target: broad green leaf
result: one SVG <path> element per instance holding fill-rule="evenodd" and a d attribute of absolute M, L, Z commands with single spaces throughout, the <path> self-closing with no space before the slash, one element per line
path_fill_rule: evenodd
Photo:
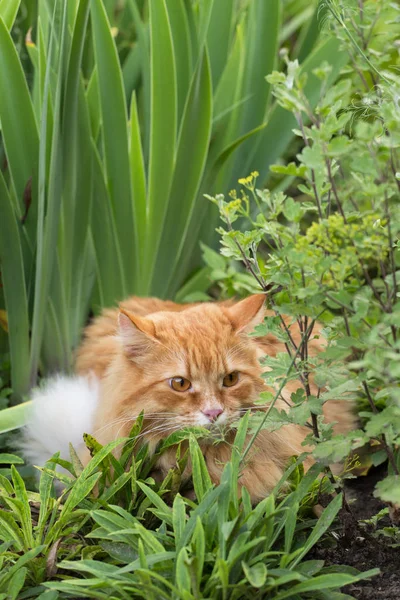
<path fill-rule="evenodd" d="M 380 498 L 386 502 L 391 502 L 395 507 L 400 505 L 400 475 L 391 475 L 380 481 L 377 484 L 374 493 L 375 496 Z"/>
<path fill-rule="evenodd" d="M 267 575 L 267 569 L 264 563 L 256 563 L 254 566 L 250 567 L 244 562 L 242 562 L 242 567 L 247 579 L 252 586 L 258 588 L 263 587 L 266 581 Z"/>

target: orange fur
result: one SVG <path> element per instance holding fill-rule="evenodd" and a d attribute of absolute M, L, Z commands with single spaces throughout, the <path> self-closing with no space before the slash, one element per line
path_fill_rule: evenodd
<path fill-rule="evenodd" d="M 85 337 L 77 355 L 76 369 L 79 374 L 95 373 L 101 379 L 101 397 L 96 416 L 93 434 L 103 444 L 128 434 L 136 417 L 144 410 L 144 434 L 151 450 L 167 434 L 183 427 L 196 425 L 211 426 L 209 419 L 204 413 L 212 409 L 223 411 L 217 420 L 227 427 L 247 409 L 253 406 L 261 391 L 268 390 L 263 380 L 259 358 L 266 354 L 272 356 L 285 351 L 284 345 L 271 335 L 260 338 L 249 337 L 248 333 L 270 313 L 264 309 L 262 296 L 252 296 L 239 303 L 209 303 L 181 305 L 152 298 L 130 298 L 120 304 L 120 309 L 105 310 L 86 330 Z M 289 458 L 304 451 L 303 441 L 309 430 L 305 427 L 290 425 L 273 432 L 262 431 L 258 436 L 250 453 L 240 480 L 248 489 L 254 502 L 266 496 L 281 477 Z M 230 445 L 234 434 L 228 432 L 226 439 L 217 444 L 201 443 L 212 481 L 218 483 L 225 463 L 230 460 Z M 336 431 L 349 431 L 355 422 L 349 403 L 329 400 L 323 408 L 328 421 L 336 421 Z M 299 381 L 290 381 L 275 406 L 287 410 L 291 393 L 301 385 Z M 175 392 L 168 384 L 169 379 L 177 376 L 187 378 L 193 386 L 186 392 Z M 172 447 L 160 459 L 158 467 L 164 475 L 175 463 L 175 451 Z M 239 382 L 232 387 L 223 387 L 222 382 L 224 376 L 233 371 L 239 371 Z M 294 340 L 297 344 L 302 336 L 296 323 L 289 327 Z M 320 340 L 311 340 L 309 347 L 311 355 L 321 350 Z M 311 393 L 316 392 L 311 381 Z M 307 459 L 306 468 L 313 461 Z"/>

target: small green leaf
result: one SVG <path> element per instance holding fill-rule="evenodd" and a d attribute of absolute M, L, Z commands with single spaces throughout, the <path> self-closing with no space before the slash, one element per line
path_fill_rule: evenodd
<path fill-rule="evenodd" d="M 256 563 L 254 566 L 250 567 L 244 562 L 242 562 L 242 567 L 245 575 L 250 584 L 254 587 L 259 588 L 263 587 L 266 581 L 267 575 L 267 569 L 264 563 Z"/>

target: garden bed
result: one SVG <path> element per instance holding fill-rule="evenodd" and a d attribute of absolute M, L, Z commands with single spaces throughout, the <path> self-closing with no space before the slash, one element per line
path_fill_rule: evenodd
<path fill-rule="evenodd" d="M 385 504 L 373 495 L 374 488 L 377 482 L 385 476 L 385 468 L 375 468 L 367 476 L 348 481 L 346 485 L 347 497 L 351 504 L 352 517 L 342 511 L 340 523 L 336 532 L 339 536 L 336 547 L 327 547 L 321 544 L 312 551 L 312 558 L 321 559 L 326 562 L 326 566 L 339 564 L 348 565 L 362 572 L 378 566 L 382 573 L 374 578 L 361 581 L 347 587 L 343 590 L 358 600 L 394 600 L 400 598 L 400 555 L 399 548 L 390 547 L 390 541 L 383 538 L 377 539 L 371 535 L 374 527 L 370 526 L 366 529 L 360 529 L 359 521 L 370 518 L 384 508 Z M 391 526 L 389 517 L 384 517 L 379 524 L 380 528 Z"/>

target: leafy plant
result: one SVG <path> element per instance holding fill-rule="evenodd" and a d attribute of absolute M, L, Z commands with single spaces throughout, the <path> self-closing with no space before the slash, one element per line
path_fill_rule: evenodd
<path fill-rule="evenodd" d="M 0 3 L 0 85 L 9 91 L 0 97 L 1 151 L 5 161 L 0 176 L 0 246 L 1 272 L 9 334 L 13 389 L 16 397 L 26 393 L 35 382 L 39 373 L 71 369 L 74 351 L 89 310 L 111 305 L 131 293 L 186 298 L 205 290 L 209 281 L 199 266 L 198 239 L 213 243 L 217 212 L 202 198 L 203 191 L 229 186 L 237 163 L 249 159 L 259 165 L 264 177 L 269 165 L 285 151 L 293 137 L 291 120 L 282 122 L 282 109 L 274 101 L 264 77 L 274 69 L 278 52 L 282 8 L 280 2 L 182 1 L 133 2 L 73 0 L 66 3 L 40 0 L 35 7 L 14 0 Z M 312 10 L 302 2 L 298 14 L 292 3 L 287 3 L 289 30 L 284 36 L 285 43 L 299 29 L 303 32 L 297 50 L 303 61 L 302 72 L 310 75 L 305 93 L 313 105 L 322 84 L 312 73 L 314 66 L 330 57 L 333 67 L 328 79 L 332 82 L 347 59 L 333 38 L 317 44 L 318 30 L 316 20 L 309 26 Z M 19 55 L 24 31 L 27 43 L 22 59 Z"/>
<path fill-rule="evenodd" d="M 229 202 L 221 195 L 209 198 L 218 206 L 225 227 L 218 229 L 222 239 L 222 255 L 243 263 L 259 288 L 265 292 L 273 312 L 258 329 L 257 334 L 273 333 L 286 343 L 287 352 L 266 362 L 271 369 L 265 376 L 277 391 L 258 427 L 278 427 L 290 422 L 305 424 L 313 430 L 308 439 L 315 445 L 314 457 L 325 465 L 339 460 L 369 442 L 380 446 L 372 458 L 374 464 L 389 460 L 389 475 L 376 486 L 376 496 L 393 505 L 392 516 L 396 518 L 400 497 L 400 402 L 398 378 L 399 336 L 398 240 L 400 231 L 399 198 L 399 106 L 398 55 L 393 52 L 395 29 L 385 25 L 400 22 L 398 5 L 368 1 L 362 2 L 326 2 L 326 21 L 348 50 L 354 68 L 344 69 L 338 83 L 328 86 L 329 63 L 314 70 L 323 83 L 320 98 L 314 109 L 304 93 L 307 81 L 297 62 L 288 60 L 286 73 L 276 71 L 268 77 L 279 105 L 293 115 L 297 123 L 295 133 L 303 141 L 303 148 L 288 165 L 272 165 L 273 173 L 296 178 L 298 185 L 291 195 L 256 188 L 258 172 L 238 181 L 243 186 L 240 194 L 233 191 Z M 369 410 L 360 412 L 366 427 L 346 435 L 334 436 L 322 417 L 322 405 L 329 399 L 354 400 L 361 397 Z M 304 390 L 292 395 L 293 407 L 289 412 L 278 412 L 273 406 L 285 382 L 292 377 L 300 378 Z M 303 334 L 301 343 L 295 343 L 283 318 L 284 314 L 289 315 Z M 326 348 L 317 357 L 309 354 L 309 341 L 321 336 Z M 318 319 L 325 325 L 316 337 L 314 327 Z M 310 380 L 317 386 L 317 393 L 311 393 Z"/>
<path fill-rule="evenodd" d="M 4 597 L 17 598 L 19 593 L 32 597 L 59 597 L 112 598 L 172 598 L 189 600 L 195 598 L 231 599 L 249 597 L 283 599 L 306 593 L 309 598 L 341 598 L 335 591 L 342 586 L 376 574 L 376 569 L 363 574 L 350 570 L 325 569 L 323 561 L 306 559 L 307 553 L 327 531 L 341 506 L 340 494 L 331 502 L 317 521 L 309 518 L 310 499 L 320 468 L 316 465 L 305 475 L 295 459 L 273 494 L 253 508 L 246 490 L 238 497 L 238 480 L 248 418 L 242 418 L 232 451 L 232 460 L 226 464 L 220 486 L 214 487 L 211 483 L 203 456 L 195 436 L 205 434 L 190 431 L 175 433 L 164 441 L 158 452 L 177 443 L 177 465 L 159 486 L 150 475 L 156 458 L 148 455 L 147 446 L 139 447 L 141 420 L 136 423 L 129 439 L 119 440 L 103 447 L 92 438 L 86 438 L 93 457 L 84 469 L 71 447 L 71 463 L 54 457 L 42 471 L 38 493 L 27 492 L 23 480 L 11 464 L 11 481 L 0 475 L 0 539 L 3 551 L 0 590 Z M 194 502 L 178 493 L 181 475 L 188 457 L 181 442 L 188 440 L 193 470 L 192 482 L 197 498 Z M 67 486 L 58 500 L 52 496 L 52 480 L 57 477 Z M 290 481 L 292 491 L 283 498 L 279 495 L 281 485 Z M 124 441 L 124 447 L 118 460 L 110 453 Z M 57 463 L 70 471 L 72 475 L 58 474 L 54 470 Z M 136 443 L 135 456 L 131 453 Z"/>

